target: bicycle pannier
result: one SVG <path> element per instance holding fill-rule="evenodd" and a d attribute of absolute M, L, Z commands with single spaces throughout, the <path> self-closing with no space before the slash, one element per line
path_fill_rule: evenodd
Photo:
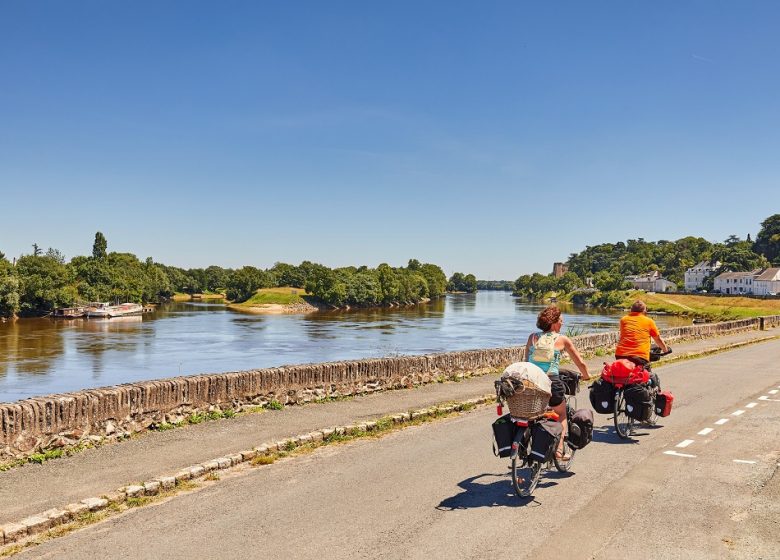
<path fill-rule="evenodd" d="M 611 363 L 605 363 L 602 371 L 601 378 L 613 384 L 626 384 L 647 383 L 649 379 L 649 372 L 643 367 L 635 364 L 629 360 L 625 359 L 618 359 Z"/>
<path fill-rule="evenodd" d="M 511 454 L 511 449 L 516 427 L 509 414 L 507 414 L 497 419 L 492 425 L 493 433 L 493 452 L 498 457 L 509 457 Z"/>
<path fill-rule="evenodd" d="M 562 432 L 562 427 L 559 422 L 545 419 L 538 422 L 533 425 L 532 433 L 530 459 L 541 462 L 547 462 L 551 459 L 556 447 Z"/>
<path fill-rule="evenodd" d="M 565 369 L 560 369 L 559 374 L 561 380 L 565 386 L 565 394 L 570 395 L 576 395 L 579 391 L 579 374 L 573 371 Z"/>
<path fill-rule="evenodd" d="M 607 382 L 601 379 L 597 379 L 590 387 L 590 401 L 593 408 L 597 413 L 606 414 L 613 412 L 615 392 L 614 386 Z"/>
<path fill-rule="evenodd" d="M 626 404 L 626 412 L 629 417 L 641 421 L 649 420 L 652 414 L 654 403 L 650 400 L 649 390 L 644 385 L 629 385 L 624 388 L 624 396 Z"/>
<path fill-rule="evenodd" d="M 670 415 L 674 398 L 671 392 L 665 391 L 657 394 L 655 402 L 655 406 L 656 412 L 660 417 L 666 417 Z"/>
<path fill-rule="evenodd" d="M 569 430 L 568 439 L 570 446 L 576 449 L 581 449 L 592 441 L 593 425 L 593 412 L 588 409 L 579 409 L 573 415 L 568 425 Z"/>

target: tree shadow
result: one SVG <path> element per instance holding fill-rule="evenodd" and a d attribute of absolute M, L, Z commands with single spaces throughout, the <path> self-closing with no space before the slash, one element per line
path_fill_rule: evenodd
<path fill-rule="evenodd" d="M 509 474 L 485 473 L 467 478 L 457 484 L 463 490 L 457 494 L 442 500 L 436 509 L 443 511 L 448 511 L 486 507 L 537 507 L 543 504 L 537 500 L 535 495 L 525 498 L 518 497 L 513 490 L 510 470 Z M 542 489 L 557 485 L 557 480 L 570 477 L 574 473 L 562 473 L 555 471 L 545 471 L 535 491 L 536 495 Z M 488 481 L 481 481 L 481 479 L 488 479 Z"/>

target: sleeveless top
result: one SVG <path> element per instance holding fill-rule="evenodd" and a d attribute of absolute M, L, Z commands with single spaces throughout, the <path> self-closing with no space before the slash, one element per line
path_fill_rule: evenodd
<path fill-rule="evenodd" d="M 561 355 L 561 351 L 557 349 L 554 350 L 554 355 L 552 361 L 548 362 L 538 362 L 531 359 L 532 354 L 533 356 L 534 345 L 532 344 L 528 350 L 528 361 L 539 367 L 548 374 L 548 376 L 559 376 L 559 364 Z M 554 336 L 553 345 L 560 335 L 557 333 L 551 331 L 547 333 L 541 333 L 543 332 L 536 333 L 537 338 L 537 342 L 540 337 L 545 336 Z"/>

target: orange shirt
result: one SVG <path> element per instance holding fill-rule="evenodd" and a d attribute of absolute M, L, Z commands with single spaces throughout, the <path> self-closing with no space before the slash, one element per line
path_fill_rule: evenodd
<path fill-rule="evenodd" d="M 649 360 L 649 356 L 652 336 L 659 336 L 659 331 L 654 321 L 650 318 L 641 313 L 636 312 L 632 312 L 620 320 L 620 339 L 615 352 L 616 356 L 632 356 Z"/>

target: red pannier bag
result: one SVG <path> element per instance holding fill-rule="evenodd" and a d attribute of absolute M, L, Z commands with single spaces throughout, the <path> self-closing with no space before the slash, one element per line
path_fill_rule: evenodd
<path fill-rule="evenodd" d="M 672 393 L 668 391 L 664 391 L 657 394 L 655 401 L 655 410 L 659 417 L 666 417 L 670 415 L 674 398 Z"/>
<path fill-rule="evenodd" d="M 647 383 L 649 380 L 649 373 L 645 368 L 626 359 L 618 359 L 611 363 L 605 363 L 601 378 L 612 384 L 620 384 L 624 385 L 629 384 Z"/>

